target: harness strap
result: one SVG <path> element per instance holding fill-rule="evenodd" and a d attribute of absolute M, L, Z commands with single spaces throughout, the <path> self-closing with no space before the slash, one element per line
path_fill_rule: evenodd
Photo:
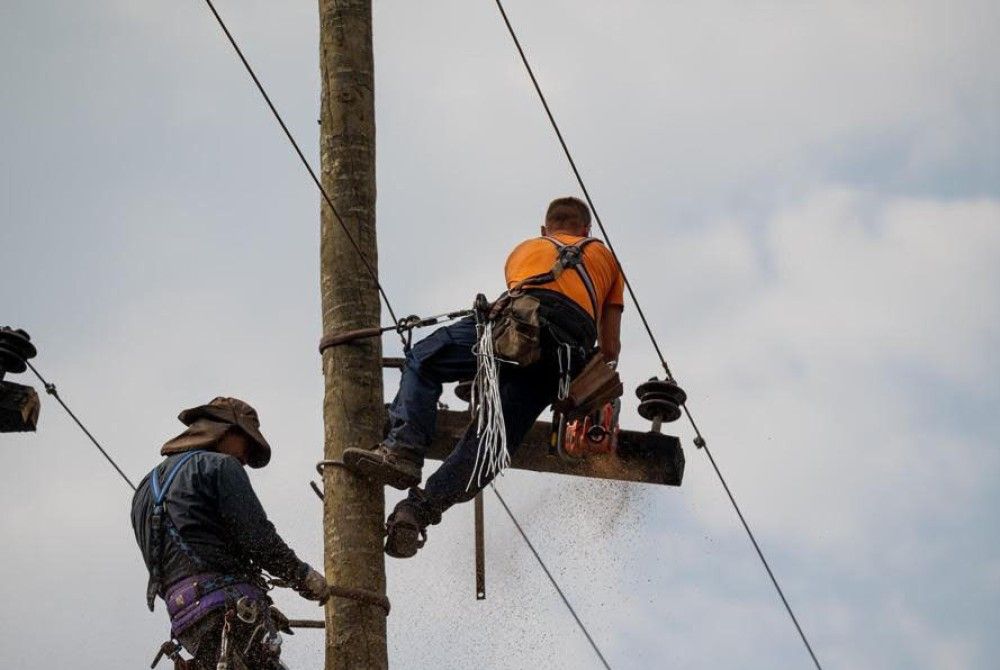
<path fill-rule="evenodd" d="M 568 266 L 577 273 L 588 295 L 590 301 L 595 322 L 600 321 L 599 305 L 595 287 L 591 277 L 583 261 L 583 254 L 585 247 L 594 242 L 600 242 L 599 238 L 587 237 L 570 244 L 566 244 L 552 237 L 543 236 L 537 239 L 545 240 L 553 244 L 557 251 L 557 258 L 551 269 L 547 272 L 527 277 L 516 284 L 511 290 L 517 290 L 524 286 L 545 284 L 556 280 Z"/>
<path fill-rule="evenodd" d="M 150 574 L 146 593 L 147 605 L 150 611 L 154 610 L 155 597 L 163 591 L 163 566 L 164 532 L 169 533 L 170 537 L 193 563 L 200 566 L 201 562 L 181 537 L 166 511 L 165 506 L 166 495 L 175 478 L 182 467 L 201 450 L 195 450 L 184 454 L 174 463 L 161 486 L 158 474 L 159 466 L 151 471 L 149 479 L 153 501 L 153 511 L 151 521 L 152 537 L 150 547 Z"/>
<path fill-rule="evenodd" d="M 154 504 L 158 505 L 162 503 L 169 488 L 182 466 L 201 450 L 195 450 L 183 454 L 173 466 L 166 478 L 161 489 L 157 472 L 158 467 L 152 471 L 150 477 L 150 481 L 154 500 Z"/>

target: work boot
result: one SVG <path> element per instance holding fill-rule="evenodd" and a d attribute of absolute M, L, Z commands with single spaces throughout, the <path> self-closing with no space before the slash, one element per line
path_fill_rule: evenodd
<path fill-rule="evenodd" d="M 343 459 L 344 465 L 353 471 L 378 483 L 388 485 L 400 490 L 405 490 L 420 483 L 421 479 L 421 466 L 413 459 L 400 450 L 389 447 L 380 443 L 375 449 L 347 448 L 343 453 Z"/>
<path fill-rule="evenodd" d="M 404 499 L 398 503 L 394 510 L 389 516 L 386 523 L 387 538 L 385 544 L 385 554 L 395 558 L 409 558 L 415 555 L 419 549 L 423 547 L 427 539 L 426 528 L 427 524 L 424 520 L 424 516 L 417 503 L 409 499 Z"/>

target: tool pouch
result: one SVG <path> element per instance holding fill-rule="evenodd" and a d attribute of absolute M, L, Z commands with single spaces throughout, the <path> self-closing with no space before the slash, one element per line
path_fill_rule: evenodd
<path fill-rule="evenodd" d="M 623 385 L 617 371 L 609 367 L 602 353 L 598 349 L 589 360 L 583 369 L 571 382 L 567 396 L 553 404 L 553 409 L 571 421 L 595 412 L 611 401 L 622 396 Z"/>
<path fill-rule="evenodd" d="M 490 315 L 493 322 L 493 338 L 494 352 L 497 358 L 512 362 L 522 366 L 527 366 L 540 361 L 542 352 L 541 337 L 541 321 L 539 315 L 540 299 L 527 293 L 512 292 L 498 299 L 492 308 Z"/>

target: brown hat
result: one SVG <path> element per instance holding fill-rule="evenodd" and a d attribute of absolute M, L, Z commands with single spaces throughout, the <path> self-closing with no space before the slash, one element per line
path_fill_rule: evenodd
<path fill-rule="evenodd" d="M 185 432 L 169 441 L 160 449 L 163 456 L 198 449 L 213 449 L 232 426 L 240 429 L 251 441 L 253 448 L 248 457 L 248 466 L 255 468 L 264 467 L 269 462 L 272 449 L 259 430 L 259 418 L 253 407 L 243 401 L 234 398 L 218 397 L 207 404 L 184 410 L 178 416 L 179 420 L 189 427 Z"/>

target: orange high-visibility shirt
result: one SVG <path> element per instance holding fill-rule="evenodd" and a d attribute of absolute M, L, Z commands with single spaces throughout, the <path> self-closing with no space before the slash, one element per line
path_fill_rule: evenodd
<path fill-rule="evenodd" d="M 558 292 L 572 299 L 588 314 L 597 319 L 607 305 L 623 306 L 624 281 L 613 255 L 605 245 L 599 242 L 592 242 L 585 247 L 583 253 L 583 263 L 595 288 L 599 314 L 594 316 L 585 284 L 574 269 L 566 268 L 559 278 L 552 282 L 531 286 Z M 534 238 L 520 243 L 510 254 L 505 264 L 505 274 L 508 290 L 523 279 L 548 272 L 555 262 L 558 254 L 557 247 L 544 239 Z M 584 238 L 561 233 L 550 236 L 565 244 L 572 244 Z"/>

